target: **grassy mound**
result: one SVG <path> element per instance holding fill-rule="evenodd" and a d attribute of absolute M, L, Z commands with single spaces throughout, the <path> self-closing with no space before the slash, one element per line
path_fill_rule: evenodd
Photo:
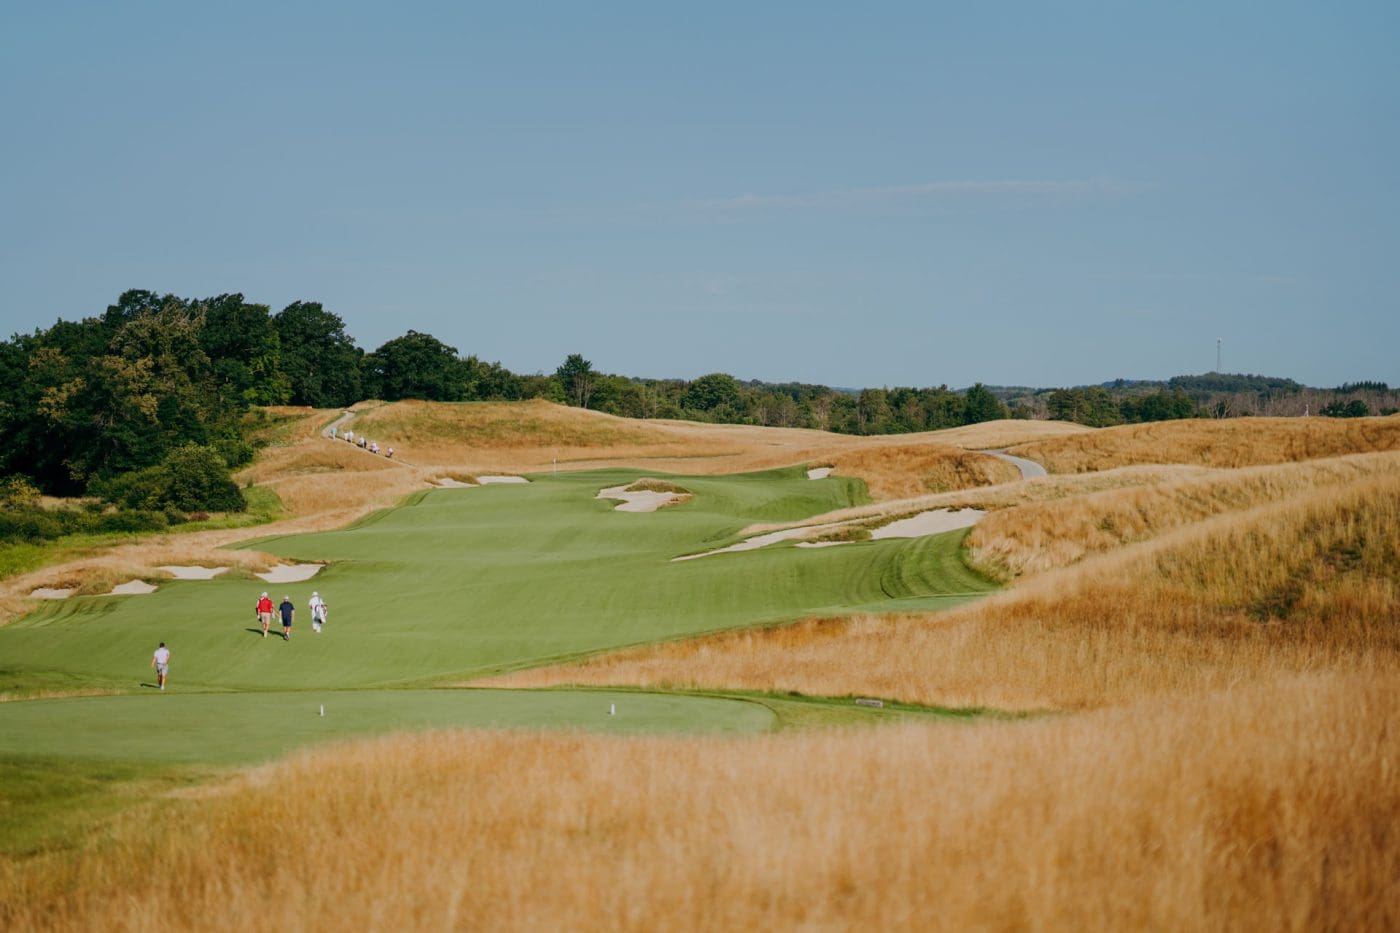
<path fill-rule="evenodd" d="M 1037 461 L 1054 474 L 1104 470 L 1128 465 L 1179 463 L 1232 468 L 1400 449 L 1400 415 L 1382 418 L 1335 419 L 1329 418 L 1248 418 L 1221 420 L 1181 420 L 1115 427 L 1024 444 L 1008 449 L 1013 454 Z"/>

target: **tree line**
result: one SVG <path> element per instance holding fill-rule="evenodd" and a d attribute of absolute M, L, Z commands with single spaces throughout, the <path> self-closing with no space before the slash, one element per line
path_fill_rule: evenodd
<path fill-rule="evenodd" d="M 930 387 L 839 389 L 817 384 L 742 381 L 722 371 L 691 379 L 650 379 L 598 372 L 581 354 L 570 354 L 553 373 L 518 374 L 412 329 L 366 353 L 347 332 L 343 319 L 316 302 L 296 301 L 277 312 L 232 293 L 199 300 L 132 289 L 97 316 L 65 322 L 0 342 L 0 421 L 0 477 L 14 476 L 44 492 L 65 495 L 90 493 L 131 509 L 237 510 L 243 500 L 228 474 L 254 455 L 246 438 L 259 406 L 287 404 L 333 409 L 368 398 L 449 401 L 543 399 L 623 416 L 810 428 L 853 434 L 885 434 L 933 430 L 1010 417 L 1051 417 L 1095 426 L 1211 415 L 1255 413 L 1224 399 L 1294 399 L 1307 389 L 1289 380 L 1222 374 L 1179 378 L 1168 383 L 1126 383 L 1052 390 Z M 1381 412 L 1395 393 L 1381 383 L 1359 383 L 1340 388 L 1309 413 L 1346 415 Z"/>

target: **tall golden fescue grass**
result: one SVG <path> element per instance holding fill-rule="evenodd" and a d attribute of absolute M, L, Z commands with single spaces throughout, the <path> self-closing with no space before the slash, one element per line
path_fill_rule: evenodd
<path fill-rule="evenodd" d="M 1400 449 L 1400 416 L 1351 419 L 1313 418 L 1244 418 L 1220 420 L 1180 420 L 1114 427 L 1023 444 L 1010 449 L 1013 454 L 1035 460 L 1055 474 L 1109 469 L 1133 464 L 1184 463 L 1231 468 L 1314 459 L 1349 454 Z"/>
<path fill-rule="evenodd" d="M 39 873 L 11 864 L 0 870 L 0 924 L 11 930 L 676 929 L 1388 929 L 1400 924 L 1400 788 L 1394 774 L 1400 740 L 1393 718 L 1400 696 L 1395 679 L 1313 674 L 1270 684 L 1069 717 L 1010 723 L 911 725 L 725 740 L 454 732 L 395 737 L 312 751 L 251 773 L 217 796 L 167 802 L 83 852 L 50 859 Z"/>
<path fill-rule="evenodd" d="M 1051 420 L 1040 421 L 1012 419 L 1003 419 L 907 436 L 968 449 L 999 449 L 1057 437 L 1089 433 L 1095 429 L 1070 422 Z"/>
<path fill-rule="evenodd" d="M 842 452 L 829 459 L 837 475 L 857 476 L 864 480 L 872 497 L 878 500 L 901 498 L 993 485 L 1019 480 L 1020 471 L 1003 460 L 954 447 L 924 443 L 915 445 L 884 445 Z"/>
<path fill-rule="evenodd" d="M 1127 467 L 1092 473 L 1047 476 L 1024 481 L 1018 480 L 989 487 L 981 487 L 878 501 L 870 504 L 835 510 L 795 522 L 779 523 L 756 523 L 743 529 L 742 534 L 754 534 L 785 528 L 890 518 L 936 509 L 975 508 L 990 511 L 1010 508 L 1028 503 L 1045 502 L 1086 495 L 1100 491 L 1149 485 L 1220 474 L 1219 470 L 1183 465 Z"/>
<path fill-rule="evenodd" d="M 1146 486 L 1127 487 L 1071 498 L 1029 503 L 991 513 L 973 528 L 967 539 L 974 565 L 1003 582 L 1026 574 L 1066 566 L 1091 555 L 1143 540 L 1226 511 L 1236 511 L 1293 497 L 1320 487 L 1342 484 L 1371 474 L 1400 475 L 1400 451 L 1240 469 Z"/>
<path fill-rule="evenodd" d="M 631 650 L 572 664 L 525 671 L 481 682 L 497 685 L 607 684 L 693 688 L 735 688 L 826 695 L 866 694 L 937 706 L 1031 710 L 1096 708 L 1159 695 L 1199 693 L 1316 670 L 1362 670 L 1397 675 L 1400 665 L 1400 476 L 1363 478 L 1340 488 L 1323 488 L 1283 503 L 1232 513 L 1026 581 L 1017 589 L 947 613 L 870 616 L 810 622 L 793 630 L 753 630 Z"/>

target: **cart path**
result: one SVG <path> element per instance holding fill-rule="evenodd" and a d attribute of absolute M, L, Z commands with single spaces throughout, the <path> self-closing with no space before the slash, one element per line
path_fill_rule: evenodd
<path fill-rule="evenodd" d="M 1008 454 L 1004 449 L 991 449 L 979 451 L 1010 463 L 1019 469 L 1023 480 L 1048 476 L 1047 470 L 1037 462 Z"/>

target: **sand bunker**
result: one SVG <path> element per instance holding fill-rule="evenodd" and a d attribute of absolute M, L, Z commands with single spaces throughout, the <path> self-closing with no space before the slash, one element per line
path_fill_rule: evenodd
<path fill-rule="evenodd" d="M 268 571 L 255 575 L 269 583 L 289 583 L 300 582 L 313 578 L 325 565 L 312 563 L 314 564 L 296 564 L 288 565 L 278 564 Z"/>
<path fill-rule="evenodd" d="M 499 475 L 483 475 L 478 477 L 479 484 L 524 484 L 529 483 L 529 480 L 521 476 Z"/>
<path fill-rule="evenodd" d="M 903 538 L 921 537 L 969 527 L 977 523 L 986 513 L 982 510 L 968 508 L 959 510 L 943 509 L 924 512 L 909 518 L 899 520 L 873 530 L 871 534 L 872 539 Z"/>
<path fill-rule="evenodd" d="M 226 566 L 211 568 L 200 566 L 163 565 L 156 568 L 170 573 L 175 580 L 208 580 L 228 570 Z"/>
<path fill-rule="evenodd" d="M 28 595 L 32 598 L 41 599 L 65 599 L 73 595 L 77 591 L 72 588 L 37 588 Z"/>
<path fill-rule="evenodd" d="M 727 547 L 701 553 L 673 558 L 673 562 L 694 559 L 724 553 L 758 549 L 781 541 L 802 537 L 814 536 L 823 531 L 838 527 L 837 523 L 813 526 L 804 526 L 776 531 L 757 536 Z"/>
<path fill-rule="evenodd" d="M 476 484 L 463 482 L 449 477 L 440 477 L 430 482 L 440 488 L 473 488 Z"/>
<path fill-rule="evenodd" d="M 818 468 L 807 469 L 806 474 L 808 479 L 813 480 L 824 479 L 831 475 L 834 467 L 816 467 Z"/>
<path fill-rule="evenodd" d="M 614 510 L 626 512 L 652 512 L 681 498 L 678 494 L 671 492 L 649 491 L 639 490 L 630 492 L 625 485 L 602 489 L 594 498 L 617 500 L 622 501 Z"/>
<path fill-rule="evenodd" d="M 893 522 L 871 532 L 871 539 L 906 538 L 922 537 L 973 526 L 986 513 L 982 510 L 968 508 L 956 510 L 948 509 L 933 510 Z M 784 540 L 817 537 L 823 532 L 847 526 L 850 523 L 831 523 L 822 525 L 802 526 L 766 533 L 726 547 L 698 554 L 676 557 L 672 561 L 683 561 L 722 553 L 758 549 Z M 797 543 L 796 547 L 807 548 L 831 547 L 852 542 L 803 540 Z"/>
<path fill-rule="evenodd" d="M 153 585 L 141 580 L 137 579 L 116 586 L 110 591 L 110 595 L 144 595 L 152 593 L 157 590 L 157 586 Z"/>

